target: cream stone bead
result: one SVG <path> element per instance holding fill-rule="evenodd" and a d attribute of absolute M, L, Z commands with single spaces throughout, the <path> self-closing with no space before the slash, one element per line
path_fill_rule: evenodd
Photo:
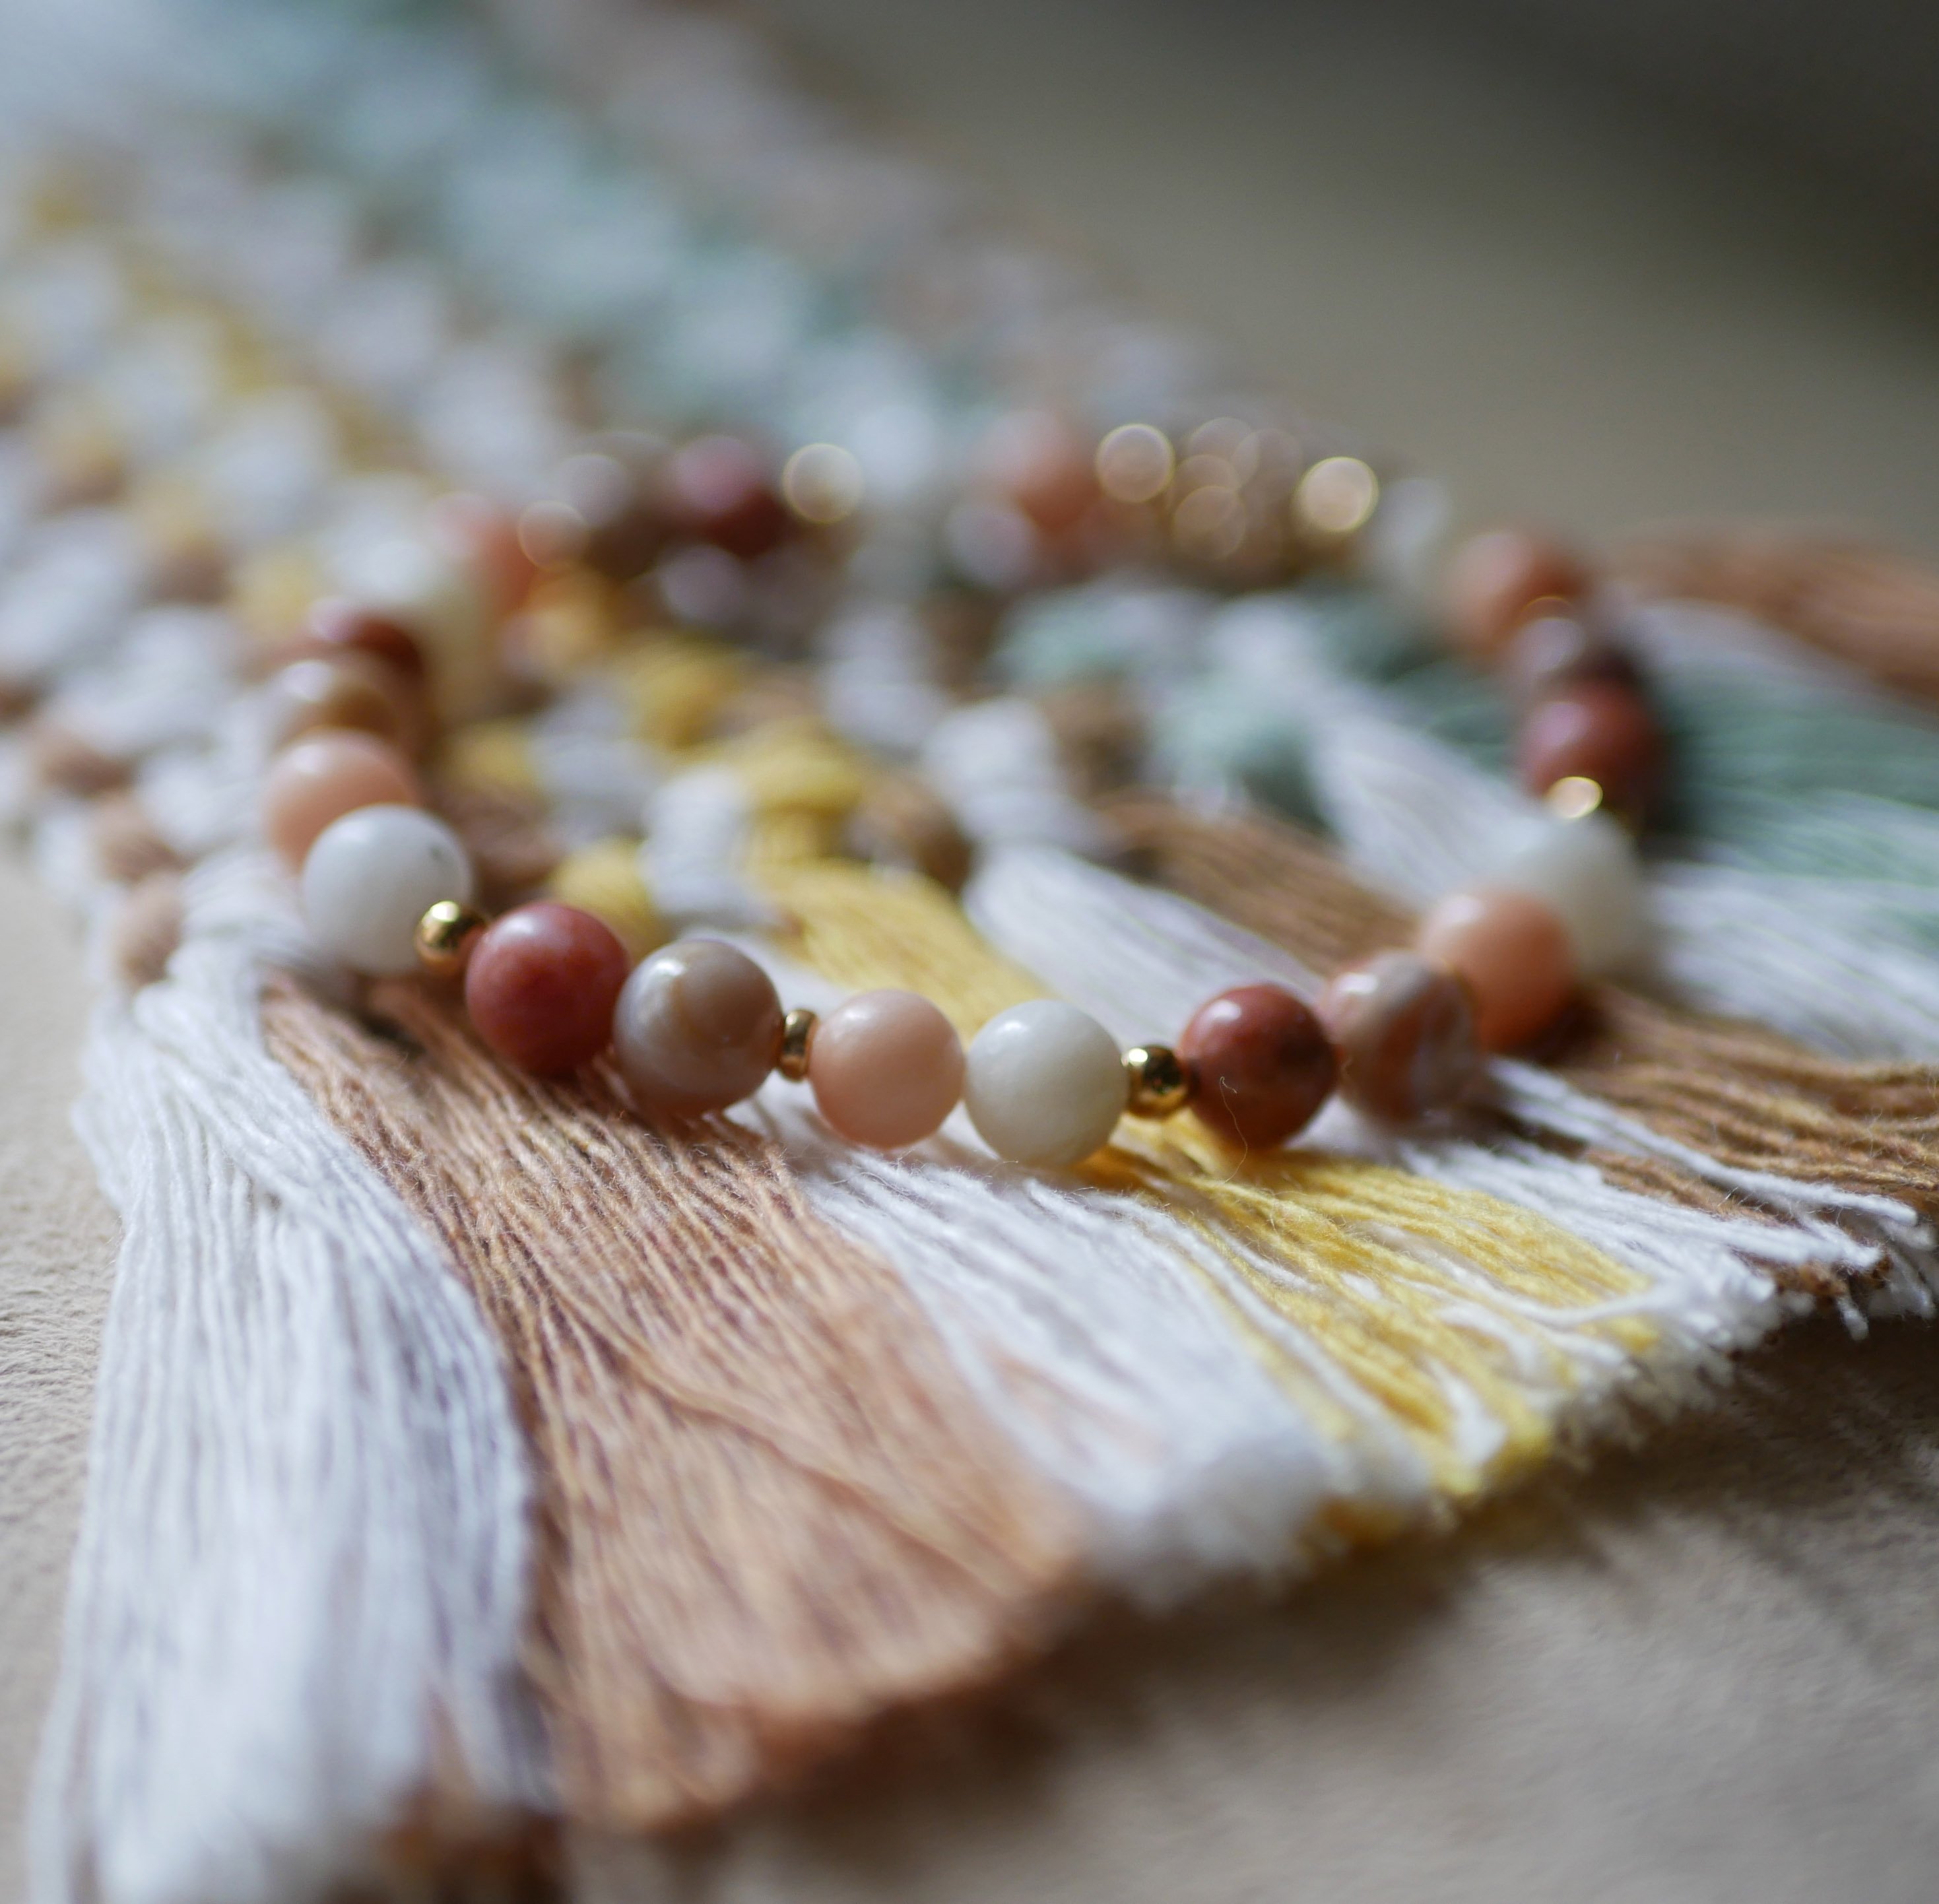
<path fill-rule="evenodd" d="M 1639 855 L 1628 833 L 1606 814 L 1599 811 L 1568 820 L 1543 820 L 1514 845 L 1487 877 L 1487 884 L 1525 893 L 1549 905 L 1566 927 L 1578 970 L 1587 978 L 1607 977 L 1634 965 L 1647 938 L 1646 896 Z"/>
<path fill-rule="evenodd" d="M 442 899 L 471 900 L 475 877 L 465 849 L 450 827 L 433 816 L 406 805 L 373 805 L 360 808 L 333 822 L 318 835 L 304 860 L 300 887 L 303 912 L 318 940 L 353 969 L 372 976 L 406 975 L 419 969 L 416 932 L 425 911 Z"/>
<path fill-rule="evenodd" d="M 930 1137 L 941 1127 L 960 1096 L 966 1065 L 961 1045 L 948 1019 L 930 1000 L 906 990 L 881 990 L 852 996 L 820 1020 L 808 1045 L 808 1076 L 818 1109 L 833 1128 L 851 1141 L 884 1149 L 900 1149 Z"/>
<path fill-rule="evenodd" d="M 1035 1000 L 1011 1008 L 988 1022 L 976 1036 L 967 1054 L 963 1100 L 976 1130 L 999 1156 L 1013 1163 L 1046 1166 L 1074 1165 L 1106 1143 L 1128 1102 L 1129 1080 L 1116 1042 L 1097 1021 L 1075 1007 L 1058 1001 Z"/>
<path fill-rule="evenodd" d="M 781 1053 L 784 1014 L 774 984 L 758 964 L 723 941 L 692 938 L 668 944 L 637 966 L 620 993 L 613 1022 L 614 1053 L 639 1109 L 645 1113 L 687 1118 L 720 1110 L 753 1093 L 773 1069 Z"/>

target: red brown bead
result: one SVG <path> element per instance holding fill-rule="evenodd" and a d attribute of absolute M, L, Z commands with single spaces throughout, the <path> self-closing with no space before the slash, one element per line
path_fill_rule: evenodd
<path fill-rule="evenodd" d="M 1588 593 L 1592 579 L 1580 559 L 1563 545 L 1545 534 L 1528 530 L 1504 528 L 1474 537 L 1456 554 L 1448 578 L 1448 607 L 1450 632 L 1456 645 L 1477 661 L 1490 661 L 1498 655 L 1537 603 L 1552 598 L 1572 603 Z"/>
<path fill-rule="evenodd" d="M 1533 707 L 1551 696 L 1592 681 L 1637 689 L 1641 680 L 1635 662 L 1628 652 L 1576 616 L 1542 614 L 1523 625 L 1513 636 L 1504 663 L 1504 676 L 1514 698 L 1523 708 Z"/>
<path fill-rule="evenodd" d="M 1390 950 L 1336 973 L 1318 1002 L 1315 1010 L 1341 1060 L 1340 1092 L 1357 1110 L 1387 1123 L 1406 1124 L 1456 1102 L 1472 1084 L 1481 1063 L 1473 1004 L 1462 981 L 1413 953 Z"/>
<path fill-rule="evenodd" d="M 665 473 L 673 516 L 683 531 L 694 540 L 708 542 L 744 559 L 752 560 L 778 545 L 790 531 L 791 521 L 763 458 L 737 438 L 712 435 L 683 445 L 668 460 Z"/>
<path fill-rule="evenodd" d="M 328 657 L 347 652 L 371 658 L 392 668 L 406 681 L 422 681 L 427 671 L 424 652 L 416 637 L 399 622 L 347 598 L 322 598 L 312 606 L 304 624 L 302 640 L 307 652 Z"/>
<path fill-rule="evenodd" d="M 1564 778 L 1580 776 L 1601 786 L 1606 804 L 1618 813 L 1639 817 L 1648 810 L 1660 788 L 1664 750 L 1660 731 L 1646 701 L 1633 689 L 1610 681 L 1589 681 L 1557 693 L 1531 710 L 1523 724 L 1517 744 L 1517 765 L 1525 789 L 1539 796 Z"/>
<path fill-rule="evenodd" d="M 1236 987 L 1208 1001 L 1195 1012 L 1177 1042 L 1177 1053 L 1197 1078 L 1195 1109 L 1201 1118 L 1220 1134 L 1250 1149 L 1268 1149 L 1278 1145 L 1308 1124 L 1333 1089 L 1338 1074 L 1336 1056 L 1314 1014 L 1292 993 L 1271 984 Z"/>
<path fill-rule="evenodd" d="M 610 1040 L 616 1003 L 631 963 L 623 944 L 607 925 L 589 913 L 556 902 L 540 901 L 519 908 L 496 921 L 478 941 L 465 972 L 465 1000 L 474 1028 L 494 1051 L 525 1069 L 546 1075 L 570 1071 L 597 1057 Z"/>

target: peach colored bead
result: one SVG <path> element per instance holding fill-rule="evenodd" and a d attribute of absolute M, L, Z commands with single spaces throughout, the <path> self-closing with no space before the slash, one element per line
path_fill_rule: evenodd
<path fill-rule="evenodd" d="M 312 843 L 333 821 L 358 808 L 373 805 L 422 805 L 422 790 L 409 763 L 394 747 L 370 734 L 345 729 L 322 731 L 306 735 L 282 750 L 272 762 L 263 784 L 262 816 L 264 832 L 279 857 L 292 869 L 300 868 Z"/>
<path fill-rule="evenodd" d="M 1554 910 L 1532 896 L 1507 889 L 1484 887 L 1449 894 L 1437 902 L 1422 919 L 1416 940 L 1421 957 L 1452 972 L 1465 983 L 1475 1003 L 1476 1035 L 1484 1049 L 1505 1051 L 1524 1044 L 1549 1027 L 1568 1006 L 1578 982 L 1566 926 Z"/>
<path fill-rule="evenodd" d="M 966 1065 L 961 1043 L 948 1020 L 931 1002 L 912 992 L 884 989 L 853 996 L 820 1020 L 809 1048 L 808 1075 L 819 1110 L 836 1131 L 851 1141 L 881 1149 L 898 1149 L 921 1142 L 939 1129 L 961 1096 Z"/>
<path fill-rule="evenodd" d="M 1591 579 L 1582 563 L 1568 548 L 1542 533 L 1522 529 L 1503 528 L 1474 537 L 1458 551 L 1449 569 L 1447 592 L 1450 631 L 1456 645 L 1476 661 L 1489 662 L 1499 654 L 1536 602 L 1555 597 L 1572 603 L 1588 592 Z"/>

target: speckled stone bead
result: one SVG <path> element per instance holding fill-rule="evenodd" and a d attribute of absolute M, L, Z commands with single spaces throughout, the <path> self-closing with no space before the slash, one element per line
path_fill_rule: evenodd
<path fill-rule="evenodd" d="M 1602 789 L 1606 806 L 1633 819 L 1646 814 L 1660 792 L 1664 762 L 1663 735 L 1643 696 L 1630 687 L 1612 681 L 1589 681 L 1559 692 L 1530 710 L 1517 741 L 1517 764 L 1523 786 L 1539 796 L 1564 777 L 1580 777 L 1594 781 Z"/>
<path fill-rule="evenodd" d="M 909 991 L 884 989 L 853 996 L 820 1020 L 808 1047 L 807 1072 L 817 1107 L 835 1131 L 853 1142 L 889 1151 L 920 1142 L 939 1129 L 961 1095 L 966 1066 L 962 1046 L 948 1020 L 930 1001 Z"/>
<path fill-rule="evenodd" d="M 1118 1047 L 1101 1024 L 1076 1007 L 1054 1000 L 1034 1000 L 1009 1008 L 985 1023 L 971 1044 L 966 1060 L 963 1101 L 979 1133 L 998 1156 L 1009 1162 L 1045 1167 L 1064 1166 L 1082 1161 L 1107 1142 L 1128 1102 L 1130 1085 Z"/>
<path fill-rule="evenodd" d="M 1423 958 L 1453 972 L 1466 987 L 1475 1005 L 1476 1035 L 1484 1049 L 1496 1051 L 1515 1049 L 1547 1030 L 1566 1008 L 1576 989 L 1577 975 L 1566 928 L 1553 908 L 1527 893 L 1505 888 L 1484 887 L 1450 893 L 1435 905 L 1421 920 L 1415 946 Z"/>
<path fill-rule="evenodd" d="M 722 941 L 689 938 L 665 947 L 637 966 L 620 993 L 613 1022 L 614 1052 L 640 1110 L 647 1114 L 689 1118 L 726 1108 L 753 1093 L 774 1069 L 781 1050 L 784 1014 L 773 984 L 760 966 Z"/>
<path fill-rule="evenodd" d="M 361 731 L 324 730 L 307 735 L 282 750 L 272 762 L 263 784 L 262 817 L 264 832 L 273 850 L 292 869 L 300 867 L 318 836 L 335 820 L 361 808 L 376 805 L 418 806 L 423 798 L 418 778 L 402 754 L 388 742 Z"/>
<path fill-rule="evenodd" d="M 1522 528 L 1502 528 L 1473 537 L 1457 552 L 1449 570 L 1447 595 L 1450 632 L 1457 646 L 1477 661 L 1490 662 L 1499 654 L 1535 604 L 1550 597 L 1573 603 L 1587 593 L 1591 579 L 1581 561 L 1566 547 L 1546 535 Z"/>
<path fill-rule="evenodd" d="M 616 1001 L 628 977 L 630 962 L 623 944 L 608 926 L 589 913 L 556 902 L 540 901 L 518 908 L 495 922 L 478 941 L 465 972 L 465 1002 L 473 1027 L 495 1051 L 520 1068 L 542 1075 L 563 1073 L 591 1061 L 610 1041 Z"/>
<path fill-rule="evenodd" d="M 1278 986 L 1262 984 L 1237 987 L 1208 1001 L 1195 1012 L 1177 1042 L 1178 1053 L 1196 1075 L 1198 1087 L 1193 1107 L 1206 1124 L 1228 1140 L 1250 1149 L 1274 1148 L 1306 1127 L 1334 1088 L 1338 1072 L 1335 1054 L 1315 1014 L 1295 995 Z"/>
<path fill-rule="evenodd" d="M 416 808 L 398 804 L 364 807 L 334 821 L 318 835 L 304 861 L 300 886 L 303 913 L 318 940 L 354 970 L 370 975 L 400 975 L 418 970 L 417 927 L 426 910 L 440 899 L 470 900 L 475 881 L 469 858 L 455 834 L 443 822 Z"/>
<path fill-rule="evenodd" d="M 1362 1113 L 1386 1123 L 1406 1124 L 1455 1103 L 1473 1084 L 1481 1064 L 1472 1002 L 1460 980 L 1413 953 L 1396 950 L 1382 953 L 1336 973 L 1317 1003 L 1316 1012 L 1340 1060 L 1340 1095 Z"/>

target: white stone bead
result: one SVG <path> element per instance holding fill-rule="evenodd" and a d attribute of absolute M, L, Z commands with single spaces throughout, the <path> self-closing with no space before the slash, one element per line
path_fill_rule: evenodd
<path fill-rule="evenodd" d="M 1009 1162 L 1049 1167 L 1076 1163 L 1106 1142 L 1128 1101 L 1128 1080 L 1117 1045 L 1098 1022 L 1072 1005 L 1039 999 L 1009 1008 L 984 1025 L 967 1053 L 963 1100 L 973 1125 L 994 1151 Z"/>
<path fill-rule="evenodd" d="M 418 970 L 415 932 L 425 911 L 440 900 L 470 901 L 474 877 L 466 850 L 448 825 L 416 808 L 379 804 L 357 810 L 338 819 L 319 835 L 306 857 L 300 882 L 303 913 L 318 940 L 353 969 L 370 975 L 399 975 Z"/>
<path fill-rule="evenodd" d="M 1633 842 L 1620 824 L 1597 811 L 1574 820 L 1545 820 L 1514 844 L 1485 882 L 1525 893 L 1551 906 L 1566 927 L 1578 970 L 1587 978 L 1608 977 L 1633 964 L 1643 949 L 1647 935 L 1647 902 L 1642 870 Z"/>

